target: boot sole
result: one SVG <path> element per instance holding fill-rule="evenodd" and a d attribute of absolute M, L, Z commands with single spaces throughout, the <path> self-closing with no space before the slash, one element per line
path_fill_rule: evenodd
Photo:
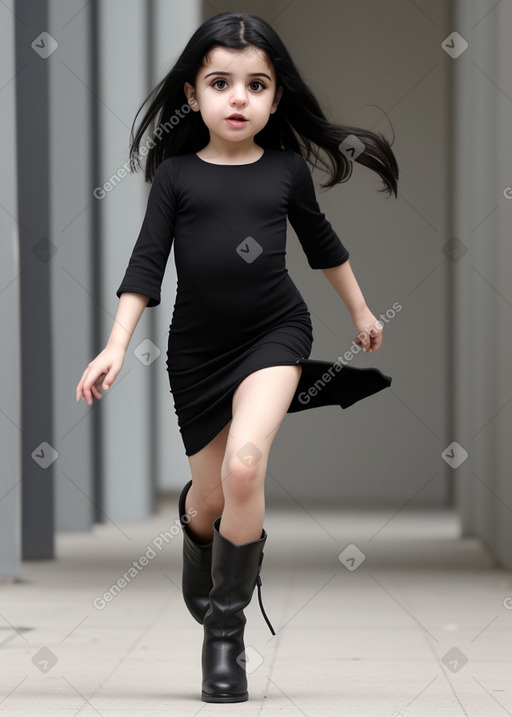
<path fill-rule="evenodd" d="M 202 692 L 202 701 L 210 703 L 234 703 L 239 702 L 248 701 L 248 692 L 243 693 L 238 695 L 231 695 L 227 694 L 223 695 L 214 695 Z"/>

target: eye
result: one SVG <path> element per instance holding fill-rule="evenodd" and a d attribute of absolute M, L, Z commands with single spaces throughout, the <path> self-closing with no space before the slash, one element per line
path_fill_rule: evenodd
<path fill-rule="evenodd" d="M 224 87 L 217 87 L 218 83 L 224 83 L 224 85 L 227 85 L 226 81 L 223 79 L 216 79 L 212 84 L 213 87 L 216 87 L 216 89 L 224 89 Z"/>
<path fill-rule="evenodd" d="M 265 87 L 264 83 L 258 80 L 254 80 L 256 81 L 252 81 L 249 85 L 250 88 L 256 91 L 258 91 L 261 87 L 261 89 L 265 89 L 266 85 Z M 256 87 L 253 86 L 256 85 Z"/>

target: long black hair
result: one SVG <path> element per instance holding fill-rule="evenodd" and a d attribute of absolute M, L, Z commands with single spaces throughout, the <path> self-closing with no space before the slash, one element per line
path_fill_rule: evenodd
<path fill-rule="evenodd" d="M 268 123 L 255 137 L 255 142 L 263 148 L 288 149 L 300 153 L 311 166 L 325 168 L 330 176 L 329 181 L 320 186 L 329 187 L 349 179 L 352 173 L 352 161 L 356 161 L 378 173 L 385 186 L 378 191 L 397 194 L 398 166 L 390 144 L 382 134 L 359 128 L 332 123 L 326 117 L 319 103 L 303 79 L 280 38 L 269 24 L 255 15 L 238 12 L 225 12 L 217 15 L 204 22 L 194 33 L 174 65 L 141 105 L 135 117 L 130 138 L 130 163 L 132 168 L 141 167 L 139 148 L 145 131 L 150 128 L 154 137 L 148 140 L 143 155 L 147 154 L 145 181 L 151 181 L 160 162 L 170 156 L 197 152 L 209 142 L 209 132 L 199 112 L 191 112 L 184 90 L 185 81 L 194 86 L 196 75 L 211 49 L 217 45 L 241 51 L 252 45 L 265 52 L 276 72 L 276 87 L 283 86 L 283 92 L 276 111 L 270 115 Z M 134 137 L 134 126 L 139 113 L 150 102 Z"/>

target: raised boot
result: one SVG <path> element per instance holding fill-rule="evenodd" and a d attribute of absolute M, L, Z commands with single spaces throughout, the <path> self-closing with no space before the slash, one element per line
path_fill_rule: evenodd
<path fill-rule="evenodd" d="M 204 544 L 197 543 L 190 535 L 187 529 L 185 502 L 186 496 L 193 482 L 189 481 L 184 487 L 179 498 L 179 513 L 183 536 L 183 553 L 182 586 L 183 598 L 188 609 L 195 620 L 202 624 L 206 612 L 209 606 L 209 596 L 212 586 L 211 570 L 212 542 Z"/>
<path fill-rule="evenodd" d="M 255 586 L 257 585 L 260 608 L 272 634 L 275 633 L 264 611 L 261 599 L 261 582 L 260 573 L 263 556 L 263 548 L 267 535 L 263 529 L 259 540 L 237 546 L 220 534 L 219 530 L 221 518 L 217 518 L 213 524 L 212 569 L 213 586 L 209 596 L 210 605 L 204 619 L 204 638 L 202 652 L 202 668 L 203 672 L 202 693 L 202 700 L 206 702 L 224 703 L 248 701 L 248 696 L 245 658 L 244 631 L 246 620 L 243 610 L 250 603 Z"/>

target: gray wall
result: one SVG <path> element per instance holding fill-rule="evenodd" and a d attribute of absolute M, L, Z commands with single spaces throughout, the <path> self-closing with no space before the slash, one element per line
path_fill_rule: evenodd
<path fill-rule="evenodd" d="M 377 353 L 355 357 L 354 366 L 375 366 L 394 378 L 391 388 L 348 409 L 327 407 L 288 416 L 272 447 L 266 495 L 293 504 L 295 500 L 339 501 L 353 503 L 420 506 L 449 504 L 452 476 L 440 453 L 452 440 L 448 427 L 450 396 L 447 371 L 450 263 L 442 249 L 449 236 L 449 141 L 451 60 L 439 45 L 451 29 L 448 2 L 431 2 L 423 13 L 412 2 L 352 2 L 296 0 L 288 4 L 247 2 L 204 4 L 206 17 L 230 8 L 259 13 L 275 27 L 329 115 L 338 122 L 383 132 L 390 140 L 397 133 L 393 147 L 401 172 L 398 201 L 378 193 L 379 176 L 356 164 L 350 181 L 317 195 L 321 206 L 351 253 L 351 263 L 370 308 L 378 316 L 398 301 L 404 308 L 385 326 L 383 345 Z M 294 235 L 290 229 L 288 266 L 312 313 L 315 342 L 311 357 L 332 360 L 349 348 L 356 333 L 343 303 L 321 272 L 311 271 Z"/>
<path fill-rule="evenodd" d="M 116 293 L 143 218 L 149 189 L 141 174 L 129 175 L 101 201 L 91 194 L 127 160 L 130 127 L 139 104 L 169 66 L 201 19 L 226 9 L 248 10 L 264 16 L 277 29 L 328 113 L 337 121 L 397 135 L 393 146 L 401 171 L 398 201 L 379 194 L 377 175 L 356 164 L 350 181 L 318 195 L 321 206 L 351 253 L 351 262 L 371 309 L 378 315 L 399 301 L 403 308 L 385 327 L 383 348 L 375 354 L 356 356 L 354 366 L 376 366 L 394 378 L 391 388 L 348 409 L 329 407 L 287 416 L 273 446 L 267 481 L 267 499 L 295 506 L 323 502 L 389 506 L 391 515 L 421 506 L 455 506 L 460 513 L 462 535 L 479 535 L 502 564 L 512 566 L 509 434 L 512 388 L 508 365 L 512 298 L 509 279 L 512 201 L 505 190 L 510 186 L 510 47 L 503 28 L 510 26 L 511 6 L 499 3 L 490 8 L 483 2 L 333 1 L 202 3 L 172 1 L 108 0 L 86 4 L 77 1 L 49 0 L 46 26 L 30 15 L 30 4 L 19 0 L 25 14 L 13 15 L 13 3 L 0 5 L 4 83 L 0 96 L 5 161 L 0 173 L 2 246 L 0 320 L 11 351 L 4 357 L 1 446 L 6 469 L 0 473 L 0 575 L 17 575 L 20 561 L 21 438 L 24 425 L 32 425 L 26 402 L 43 358 L 51 399 L 38 407 L 37 417 L 59 454 L 46 476 L 49 501 L 54 477 L 56 525 L 51 511 L 38 522 L 24 519 L 23 530 L 33 547 L 52 530 L 88 530 L 98 521 L 143 518 L 153 510 L 157 491 L 180 488 L 189 476 L 165 370 L 165 354 L 176 283 L 172 254 L 163 286 L 161 307 L 144 312 L 115 385 L 92 407 L 74 402 L 74 389 L 88 362 L 104 347 L 118 303 Z M 49 236 L 57 250 L 47 265 L 50 292 L 49 331 L 40 356 L 31 337 L 33 317 L 20 320 L 18 290 L 29 307 L 35 298 L 19 277 L 15 176 L 20 166 L 25 174 L 32 160 L 32 176 L 20 182 L 24 213 L 39 181 L 48 183 Z M 315 339 L 312 357 L 333 360 L 350 346 L 355 334 L 348 312 L 320 271 L 311 270 L 291 228 L 287 264 L 312 313 Z M 48 59 L 26 56 L 46 65 L 49 168 L 33 161 L 26 136 L 15 137 L 15 83 L 26 104 L 41 66 L 26 72 L 14 64 L 14 31 L 22 18 L 27 38 L 47 30 L 60 45 Z M 451 58 L 441 44 L 455 27 L 470 45 L 459 58 Z M 150 366 L 143 366 L 134 352 L 143 339 L 150 339 L 162 353 Z M 37 495 L 25 479 L 23 503 L 36 510 Z M 454 467 L 461 449 L 446 450 L 454 441 L 468 452 L 468 459 Z M 30 348 L 19 363 L 19 334 Z M 35 126 L 18 116 L 18 129 Z M 20 381 L 27 395 L 21 405 Z"/>

